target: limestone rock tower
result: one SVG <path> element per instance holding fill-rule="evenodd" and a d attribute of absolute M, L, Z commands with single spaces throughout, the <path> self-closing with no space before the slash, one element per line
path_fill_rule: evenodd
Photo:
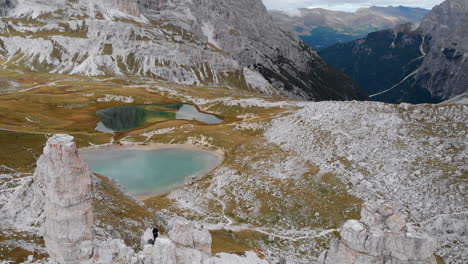
<path fill-rule="evenodd" d="M 48 140 L 43 154 L 37 162 L 37 168 L 34 177 L 42 188 L 45 200 L 44 216 L 45 214 L 44 237 L 47 250 L 52 259 L 62 264 L 82 263 L 91 259 L 93 255 L 93 215 L 91 190 L 92 186 L 92 174 L 87 165 L 80 157 L 73 137 L 68 135 L 55 135 Z"/>

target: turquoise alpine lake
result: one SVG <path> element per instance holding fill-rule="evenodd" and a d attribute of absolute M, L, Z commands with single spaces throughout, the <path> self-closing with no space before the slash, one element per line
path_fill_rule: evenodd
<path fill-rule="evenodd" d="M 194 106 L 189 104 L 176 103 L 174 104 L 148 105 L 135 105 L 111 107 L 103 109 L 96 112 L 97 116 L 101 119 L 96 128 L 97 131 L 108 133 L 125 131 L 140 127 L 149 124 L 161 122 L 169 120 L 193 120 L 208 124 L 219 124 L 224 122 L 223 120 L 215 115 L 201 112 Z"/>
<path fill-rule="evenodd" d="M 184 148 L 159 148 L 155 149 L 145 148 L 131 148 L 110 147 L 90 150 L 85 150 L 80 153 L 81 157 L 86 160 L 91 170 L 96 173 L 104 175 L 116 180 L 125 188 L 127 192 L 136 197 L 148 196 L 163 193 L 183 183 L 188 179 L 204 175 L 210 172 L 218 166 L 222 159 L 220 155 L 207 151 Z"/>

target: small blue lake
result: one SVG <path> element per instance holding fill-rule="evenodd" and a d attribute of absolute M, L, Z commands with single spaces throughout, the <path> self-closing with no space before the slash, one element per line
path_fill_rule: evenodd
<path fill-rule="evenodd" d="M 116 180 L 131 194 L 136 197 L 148 196 L 165 192 L 185 182 L 185 180 L 193 177 L 197 177 L 208 173 L 217 167 L 222 159 L 220 156 L 208 151 L 182 148 L 163 148 L 157 149 L 135 148 L 101 148 L 103 149 L 85 150 L 80 153 L 81 157 L 88 162 L 89 167 L 93 172 L 107 176 Z"/>

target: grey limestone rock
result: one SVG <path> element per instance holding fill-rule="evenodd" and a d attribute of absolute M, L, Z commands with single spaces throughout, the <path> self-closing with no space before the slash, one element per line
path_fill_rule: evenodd
<path fill-rule="evenodd" d="M 426 87 L 433 94 L 446 99 L 468 92 L 468 1 L 464 0 L 447 0 L 435 7 L 425 18 L 422 22 L 420 28 L 426 39 L 429 39 L 430 49 L 425 58 L 416 77 L 421 82 L 421 86 Z"/>
<path fill-rule="evenodd" d="M 250 252 L 246 252 L 244 256 L 240 256 L 235 254 L 211 254 L 212 238 L 210 233 L 207 229 L 201 228 L 197 228 L 195 224 L 181 217 L 174 217 L 167 220 L 166 233 L 167 231 L 167 237 L 164 236 L 158 237 L 153 245 L 147 243 L 143 246 L 143 250 L 136 255 L 140 263 L 147 264 L 226 264 L 230 263 L 241 264 L 268 264 L 268 261 L 260 258 L 256 253 Z M 150 236 L 152 230 L 148 228 L 142 237 L 142 242 L 147 240 Z"/>
<path fill-rule="evenodd" d="M 76 263 L 89 260 L 93 254 L 93 241 L 94 237 L 93 228 L 93 214 L 91 190 L 92 184 L 92 173 L 89 169 L 85 161 L 80 158 L 73 137 L 66 135 L 55 135 L 48 140 L 43 154 L 37 162 L 37 168 L 34 176 L 43 187 L 45 200 L 45 209 L 44 238 L 48 254 L 54 260 L 60 263 Z"/>
<path fill-rule="evenodd" d="M 0 16 L 2 16 L 7 15 L 8 11 L 15 7 L 17 5 L 17 1 L 19 0 L 0 0 Z"/>
<path fill-rule="evenodd" d="M 209 231 L 205 229 L 198 229 L 194 231 L 193 235 L 194 247 L 199 250 L 206 254 L 211 255 L 212 239 L 211 235 Z"/>
<path fill-rule="evenodd" d="M 397 213 L 395 207 L 391 206 L 382 206 L 375 204 L 365 203 L 362 208 L 361 216 L 361 220 L 350 220 L 344 223 L 341 230 L 341 240 L 333 245 L 330 250 L 323 253 L 319 260 L 319 264 L 330 264 L 334 263 L 349 264 L 418 264 L 435 264 L 436 262 L 434 255 L 436 248 L 436 241 L 425 234 L 418 228 L 406 222 L 406 217 Z"/>
<path fill-rule="evenodd" d="M 193 232 L 194 234 L 195 229 L 194 225 L 190 222 L 180 217 L 176 217 L 171 220 L 167 228 L 167 234 L 170 239 L 175 243 L 181 246 L 188 247 L 194 247 Z"/>

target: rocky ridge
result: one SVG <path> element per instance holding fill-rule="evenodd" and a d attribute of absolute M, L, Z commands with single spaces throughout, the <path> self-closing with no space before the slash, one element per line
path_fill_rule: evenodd
<path fill-rule="evenodd" d="M 361 8 L 354 12 L 347 12 L 335 11 L 318 8 L 302 8 L 292 13 L 288 13 L 281 11 L 271 11 L 273 20 L 289 30 L 294 31 L 307 43 L 316 49 L 322 49 L 337 43 L 351 41 L 363 37 L 368 33 L 378 30 L 389 29 L 401 24 L 408 23 L 420 23 L 429 10 L 418 8 L 413 8 L 401 6 L 395 7 L 375 7 Z"/>
<path fill-rule="evenodd" d="M 402 31 L 400 25 L 394 29 L 372 33 L 365 38 L 348 43 L 338 44 L 321 51 L 320 55 L 326 60 L 352 77 L 368 92 L 372 100 L 394 103 L 406 102 L 411 103 L 439 103 L 464 93 L 468 90 L 468 41 L 467 37 L 468 13 L 468 2 L 463 0 L 446 0 L 431 11 L 421 23 L 419 27 L 407 27 Z"/>
<path fill-rule="evenodd" d="M 278 93 L 296 98 L 318 100 L 335 99 L 339 100 L 362 99 L 367 98 L 353 81 L 321 60 L 319 56 L 300 40 L 274 24 L 260 0 L 250 1 L 165 1 L 156 0 L 136 1 L 132 0 L 70 1 L 65 2 L 55 0 L 47 3 L 37 0 L 21 0 L 14 4 L 6 6 L 1 11 L 7 15 L 0 20 L 0 53 L 6 67 L 17 70 L 29 70 L 54 73 L 96 76 L 133 76 L 150 77 L 187 85 L 224 85 L 237 88 L 252 89 L 269 94 Z"/>
<path fill-rule="evenodd" d="M 8 17 L 4 17 L 0 22 L 0 30 L 1 54 L 6 60 L 5 64 L 11 68 L 63 74 L 71 74 L 95 76 L 112 75 L 123 76 L 128 75 L 154 78 L 189 85 L 196 85 L 212 83 L 229 85 L 229 78 L 242 82 L 242 69 L 236 61 L 201 40 L 193 34 L 169 26 L 154 24 L 142 16 L 134 16 L 126 12 L 129 8 L 125 1 L 118 5 L 111 5 L 115 1 L 84 1 L 68 2 L 58 1 L 45 3 L 38 1 L 19 1 L 17 6 L 8 12 Z"/>
<path fill-rule="evenodd" d="M 260 73 L 274 87 L 284 94 L 297 98 L 303 98 L 313 100 L 323 100 L 336 99 L 345 100 L 353 98 L 362 99 L 367 98 L 355 84 L 327 64 L 309 47 L 294 35 L 278 26 L 272 19 L 261 0 L 226 0 L 220 1 L 198 0 L 193 1 L 185 0 L 148 0 L 141 3 L 145 7 L 151 7 L 144 12 L 148 17 L 170 21 L 175 24 L 195 33 L 216 46 L 232 55 L 242 66 Z"/>
<path fill-rule="evenodd" d="M 402 264 L 406 263 L 417 264 L 436 264 L 437 262 L 433 254 L 436 248 L 436 241 L 429 237 L 414 224 L 407 223 L 406 216 L 398 214 L 394 206 L 364 203 L 362 207 L 361 214 L 361 220 L 349 220 L 343 224 L 340 234 L 341 239 L 333 244 L 330 250 L 324 252 L 320 257 L 319 264 L 332 264 L 336 263 L 345 264 L 366 264 L 389 263 Z"/>

